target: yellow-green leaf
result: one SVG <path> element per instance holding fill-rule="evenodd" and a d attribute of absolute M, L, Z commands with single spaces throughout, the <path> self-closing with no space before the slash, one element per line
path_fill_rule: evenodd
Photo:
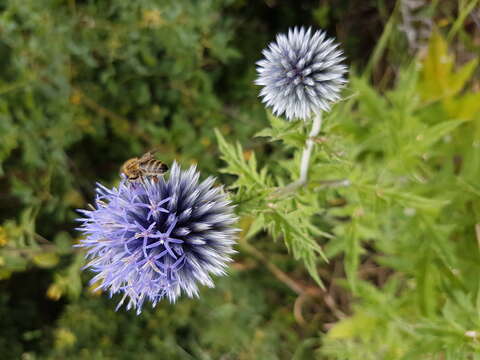
<path fill-rule="evenodd" d="M 450 117 L 465 120 L 472 120 L 476 117 L 480 117 L 480 92 L 478 93 L 468 93 L 459 97 L 445 101 L 444 104 L 445 108 L 450 116 Z"/>
<path fill-rule="evenodd" d="M 38 266 L 44 268 L 50 268 L 58 264 L 59 260 L 59 258 L 57 254 L 51 252 L 48 252 L 44 253 L 40 253 L 33 256 L 32 261 Z"/>
<path fill-rule="evenodd" d="M 419 84 L 419 91 L 423 99 L 428 102 L 452 97 L 462 90 L 478 64 L 478 60 L 474 59 L 463 66 L 457 71 L 454 72 L 455 56 L 448 53 L 448 44 L 438 32 L 434 32 L 430 40 L 428 52 L 422 62 L 422 66 L 421 76 Z"/>
<path fill-rule="evenodd" d="M 435 100 L 442 97 L 450 86 L 448 84 L 453 64 L 453 58 L 448 52 L 447 43 L 438 32 L 434 32 L 430 40 L 428 52 L 422 63 L 423 64 L 421 80 L 419 85 L 422 96 L 425 100 Z"/>
<path fill-rule="evenodd" d="M 377 325 L 378 322 L 376 318 L 362 313 L 357 313 L 351 317 L 343 319 L 339 322 L 329 331 L 327 336 L 331 339 L 351 339 L 356 337 L 367 338 L 370 334 L 378 329 Z"/>
<path fill-rule="evenodd" d="M 478 64 L 478 60 L 479 59 L 475 58 L 470 61 L 464 65 L 456 72 L 451 74 L 450 78 L 451 82 L 450 87 L 450 94 L 456 94 L 461 91 L 464 87 L 466 83 L 470 78 Z"/>

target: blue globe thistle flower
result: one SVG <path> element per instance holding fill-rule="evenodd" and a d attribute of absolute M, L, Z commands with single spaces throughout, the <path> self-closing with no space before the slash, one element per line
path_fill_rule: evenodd
<path fill-rule="evenodd" d="M 317 31 L 312 34 L 311 27 L 306 31 L 303 27 L 288 30 L 288 34 L 278 34 L 275 41 L 269 44 L 268 48 L 263 50 L 264 59 L 257 62 L 258 77 L 254 83 L 263 87 L 260 93 L 263 102 L 272 109 L 274 114 L 278 116 L 285 114 L 288 120 L 297 119 L 309 119 L 316 113 L 330 110 L 331 103 L 340 99 L 339 92 L 347 81 L 344 76 L 348 68 L 340 63 L 345 59 L 332 38 L 326 38 L 325 32 Z"/>
<path fill-rule="evenodd" d="M 231 261 L 237 230 L 234 226 L 236 219 L 233 213 L 233 209 L 221 187 L 213 187 L 215 179 L 210 177 L 199 184 L 199 174 L 193 165 L 188 171 L 182 171 L 178 165 L 174 162 L 167 181 L 162 177 L 147 179 L 142 183 L 130 183 L 124 177 L 118 187 L 110 189 L 98 183 L 95 205 L 91 210 L 79 210 L 84 216 L 78 220 L 83 224 L 78 228 L 86 237 L 77 246 L 87 248 L 87 257 L 89 261 L 85 267 L 96 273 L 90 283 L 101 283 L 98 288 L 109 291 L 110 297 L 117 293 L 123 293 L 117 309 L 128 299 L 127 310 L 134 308 L 140 313 L 146 299 L 154 306 L 165 297 L 172 303 L 183 293 L 190 297 L 198 296 L 198 284 L 214 287 L 211 275 L 224 275 L 227 263 Z"/>

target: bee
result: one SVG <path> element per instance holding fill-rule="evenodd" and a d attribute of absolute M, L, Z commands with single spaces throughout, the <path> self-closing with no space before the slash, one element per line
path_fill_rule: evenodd
<path fill-rule="evenodd" d="M 126 176 L 129 181 L 134 182 L 139 180 L 142 181 L 146 178 L 152 177 L 155 180 L 157 180 L 157 176 L 163 176 L 167 172 L 169 168 L 166 164 L 159 160 L 155 159 L 154 154 L 157 151 L 149 151 L 143 155 L 139 158 L 135 157 L 128 160 L 123 164 L 121 168 L 121 172 Z"/>

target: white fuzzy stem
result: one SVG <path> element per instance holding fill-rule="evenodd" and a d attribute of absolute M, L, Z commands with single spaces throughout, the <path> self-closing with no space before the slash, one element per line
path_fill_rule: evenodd
<path fill-rule="evenodd" d="M 279 193 L 285 194 L 286 193 L 292 192 L 306 184 L 308 179 L 308 173 L 310 162 L 311 154 L 313 150 L 314 144 L 314 139 L 319 133 L 321 129 L 322 123 L 322 113 L 318 112 L 313 119 L 311 131 L 310 132 L 303 151 L 300 166 L 300 175 L 299 179 L 293 182 L 281 189 L 279 189 Z"/>
<path fill-rule="evenodd" d="M 297 181 L 302 185 L 306 184 L 308 177 L 308 172 L 310 163 L 310 159 L 314 144 L 314 139 L 319 133 L 321 129 L 322 123 L 322 113 L 320 112 L 313 118 L 313 122 L 311 130 L 309 134 L 309 138 L 307 139 L 305 147 L 302 154 L 300 170 L 300 177 Z"/>

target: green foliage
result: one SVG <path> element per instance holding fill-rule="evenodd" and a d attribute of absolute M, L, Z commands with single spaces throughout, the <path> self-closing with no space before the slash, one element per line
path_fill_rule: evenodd
<path fill-rule="evenodd" d="M 57 1 L 11 0 L 0 3 L 0 314 L 0 354 L 2 359 L 314 359 L 439 359 L 479 359 L 480 329 L 479 243 L 480 233 L 480 98 L 478 78 L 478 34 L 466 23 L 479 0 L 428 2 L 422 15 L 439 24 L 417 57 L 411 57 L 401 25 L 404 10 L 377 0 L 378 14 L 370 5 L 351 1 L 307 2 L 300 7 L 285 3 L 226 0 Z M 94 291 L 95 284 L 87 285 L 91 274 L 82 275 L 83 252 L 76 250 L 75 210 L 92 201 L 95 180 L 113 186 L 118 180 L 118 169 L 124 160 L 156 147 L 165 162 L 197 163 L 204 175 L 215 175 L 225 184 L 240 220 L 241 234 L 235 260 L 228 277 L 216 279 L 216 289 L 201 289 L 200 299 L 182 299 L 175 305 L 164 303 L 140 316 L 114 309 L 116 300 Z M 276 32 L 292 24 L 324 26 L 341 41 L 352 64 L 344 100 L 323 116 L 322 132 L 315 138 L 307 184 L 290 192 L 284 187 L 298 178 L 300 158 L 311 126 L 310 122 L 288 122 L 265 112 L 257 97 L 258 89 L 252 85 L 259 53 Z"/>
<path fill-rule="evenodd" d="M 231 188 L 237 190 L 237 195 L 233 197 L 233 202 L 238 205 L 238 212 L 254 218 L 250 227 L 257 231 L 248 231 L 252 236 L 261 229 L 267 230 L 275 240 L 281 235 L 286 246 L 293 254 L 294 258 L 303 260 L 311 276 L 321 285 L 321 281 L 316 271 L 317 261 L 319 256 L 325 257 L 319 244 L 315 241 L 315 237 L 330 236 L 329 234 L 319 229 L 312 223 L 314 216 L 319 214 L 319 206 L 316 197 L 299 195 L 285 196 L 278 192 L 278 188 L 272 186 L 273 180 L 268 176 L 266 167 L 258 171 L 255 154 L 250 154 L 248 161 L 244 157 L 244 153 L 239 143 L 234 146 L 229 145 L 217 130 L 219 148 L 228 166 L 222 171 L 237 177 Z M 280 126 L 272 131 L 278 137 L 282 138 L 289 135 L 288 131 L 283 131 L 284 126 L 279 120 L 270 120 L 273 126 Z M 276 182 L 284 183 L 281 179 L 277 178 Z M 263 131 L 259 135 L 267 133 Z"/>
<path fill-rule="evenodd" d="M 268 163 L 268 168 L 289 170 L 284 173 L 270 175 L 266 167 L 258 172 L 255 154 L 249 154 L 249 160 L 245 160 L 242 148 L 228 145 L 219 133 L 219 147 L 228 166 L 223 171 L 236 176 L 234 201 L 239 204 L 240 213 L 254 218 L 251 225 L 255 230 L 266 229 L 274 239 L 280 235 L 295 258 L 301 258 L 316 281 L 317 256 L 324 256 L 319 244 L 326 243 L 329 258 L 342 256 L 349 290 L 359 299 L 352 316 L 341 321 L 326 335 L 319 353 L 341 359 L 402 359 L 426 357 L 466 359 L 478 350 L 478 317 L 474 304 L 479 287 L 474 275 L 480 270 L 478 245 L 474 231 L 478 204 L 458 183 L 473 184 L 480 174 L 473 146 L 478 142 L 479 113 L 472 102 L 471 109 L 462 109 L 463 118 L 448 110 L 476 94 L 464 89 L 478 62 L 473 59 L 458 70 L 453 70 L 453 57 L 448 54 L 446 43 L 439 34 L 434 34 L 421 67 L 415 62 L 401 69 L 394 86 L 383 94 L 374 88 L 364 76 L 350 76 L 351 90 L 356 96 L 341 104 L 327 117 L 323 135 L 312 158 L 311 173 L 308 185 L 285 195 L 280 187 L 298 177 L 296 166 L 305 138 L 298 124 L 284 123 L 270 116 L 270 127 L 257 134 L 281 141 L 293 150 L 293 158 Z M 393 273 L 379 289 L 371 285 L 359 275 L 365 261 L 369 260 Z M 327 200 L 339 196 L 345 205 L 333 209 Z M 256 232 L 249 231 L 245 237 L 252 238 Z M 315 215 L 322 216 L 315 222 Z"/>
<path fill-rule="evenodd" d="M 55 359 L 69 358 L 74 359 L 129 359 L 139 357 L 146 359 L 156 359 L 160 356 L 170 359 L 216 359 L 222 355 L 234 358 L 251 358 L 276 359 L 281 355 L 288 358 L 293 344 L 298 340 L 297 335 L 288 332 L 293 320 L 292 316 L 281 311 L 270 311 L 269 307 L 275 299 L 268 299 L 265 293 L 254 291 L 258 282 L 265 283 L 265 273 L 258 277 L 233 274 L 231 278 L 220 280 L 215 290 L 207 290 L 199 300 L 187 300 L 175 305 L 164 305 L 154 310 L 147 309 L 142 316 L 138 317 L 133 313 L 124 314 L 116 313 L 109 302 L 103 296 L 83 297 L 76 303 L 68 306 L 58 324 L 58 328 L 53 335 L 56 347 L 48 358 Z M 281 335 L 286 341 L 279 347 Z M 205 327 L 205 323 L 214 323 L 215 326 Z M 273 330 L 284 328 L 281 332 Z M 97 308 L 103 308 L 100 313 Z M 229 284 L 233 280 L 234 284 Z"/>
<path fill-rule="evenodd" d="M 360 216 L 355 217 L 353 229 L 343 230 L 337 225 L 337 232 L 344 235 L 335 239 L 345 244 L 331 244 L 335 251 L 345 250 L 347 276 L 356 278 L 353 290 L 359 299 L 354 308 L 354 315 L 338 323 L 324 338 L 322 353 L 340 359 L 360 358 L 365 359 L 456 359 L 477 358 L 478 312 L 476 305 L 479 288 L 475 274 L 479 271 L 479 251 L 474 229 L 478 220 L 478 194 L 466 184 L 473 184 L 480 174 L 474 148 L 478 140 L 479 113 L 473 108 L 463 110 L 467 116 L 461 116 L 449 111 L 451 104 L 478 95 L 465 90 L 466 81 L 474 69 L 476 62 L 472 61 L 455 72 L 443 38 L 435 33 L 421 68 L 410 66 L 400 72 L 396 86 L 383 97 L 363 79 L 352 78 L 352 90 L 358 92 L 358 111 L 338 127 L 354 136 L 353 146 L 350 150 L 354 157 L 352 161 L 362 174 L 373 179 L 374 183 L 352 183 L 352 188 L 343 190 L 347 202 L 362 209 Z M 372 286 L 353 272 L 354 268 L 362 269 L 362 255 L 352 267 L 351 252 L 360 255 L 371 251 L 373 246 L 373 261 L 395 272 L 380 289 Z M 361 228 L 371 230 L 362 235 Z M 359 242 L 363 245 L 363 249 L 358 249 Z"/>

